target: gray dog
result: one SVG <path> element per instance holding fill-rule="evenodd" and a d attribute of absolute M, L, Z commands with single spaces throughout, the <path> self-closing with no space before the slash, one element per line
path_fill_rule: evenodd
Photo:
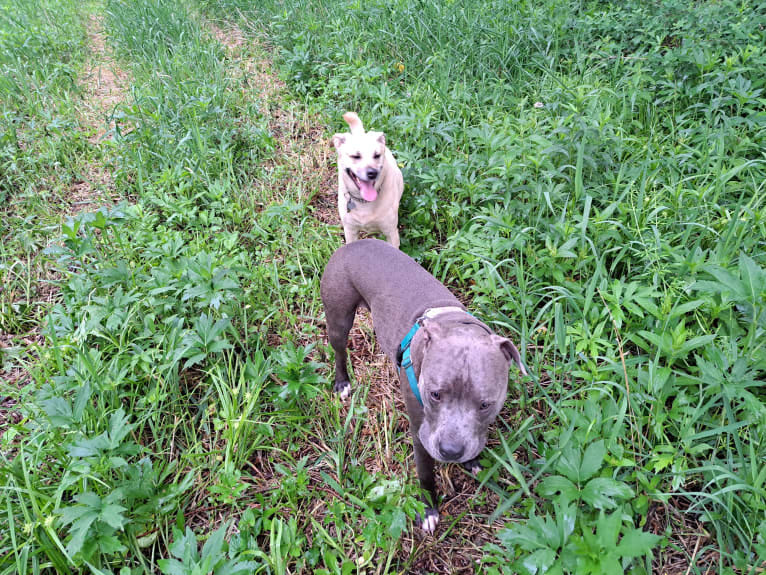
<path fill-rule="evenodd" d="M 481 469 L 477 459 L 486 442 L 488 428 L 500 411 L 506 398 L 509 366 L 513 360 L 526 375 L 518 350 L 511 341 L 495 334 L 483 323 L 471 315 L 450 291 L 410 257 L 382 241 L 366 239 L 345 245 L 337 250 L 327 264 L 321 282 L 321 295 L 325 311 L 329 341 L 335 353 L 335 392 L 346 398 L 351 388 L 347 368 L 347 338 L 353 324 L 357 307 L 362 306 L 371 310 L 376 337 L 385 354 L 400 367 L 400 385 L 410 419 L 416 466 L 421 486 L 428 494 L 426 514 L 420 527 L 431 534 L 438 523 L 437 497 L 433 471 L 434 461 L 459 462 L 475 473 Z"/>

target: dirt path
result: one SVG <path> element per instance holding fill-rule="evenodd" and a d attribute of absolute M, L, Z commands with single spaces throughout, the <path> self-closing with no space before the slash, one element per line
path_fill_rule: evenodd
<path fill-rule="evenodd" d="M 118 66 L 106 41 L 101 16 L 90 15 L 86 23 L 90 56 L 80 77 L 78 84 L 82 90 L 82 106 L 80 110 L 80 122 L 82 127 L 88 134 L 89 143 L 101 149 L 100 157 L 102 162 L 91 162 L 84 171 L 82 179 L 73 184 L 70 197 L 71 215 L 87 209 L 96 209 L 101 204 L 111 204 L 116 202 L 111 166 L 108 165 L 108 153 L 103 153 L 105 142 L 113 138 L 114 122 L 112 118 L 116 106 L 127 99 L 130 82 L 129 74 Z"/>
<path fill-rule="evenodd" d="M 262 166 L 267 174 L 285 174 L 285 177 L 269 178 L 262 182 L 256 178 L 252 183 L 256 191 L 281 198 L 288 198 L 301 202 L 310 201 L 315 210 L 314 214 L 322 223 L 339 224 L 334 191 L 336 175 L 333 170 L 330 143 L 326 140 L 322 120 L 297 106 L 285 106 L 287 89 L 285 83 L 274 73 L 272 62 L 263 56 L 256 57 L 252 54 L 267 52 L 261 45 L 257 51 L 252 49 L 255 33 L 248 34 L 233 22 L 218 23 L 208 20 L 204 23 L 219 43 L 225 47 L 232 72 L 243 90 L 251 92 L 250 96 L 259 102 L 268 121 L 269 130 L 274 140 L 275 148 L 273 157 Z"/>
<path fill-rule="evenodd" d="M 78 80 L 82 100 L 77 115 L 79 127 L 86 135 L 88 143 L 98 149 L 88 156 L 98 159 L 74 168 L 80 170 L 81 178 L 74 179 L 61 204 L 51 206 L 62 221 L 85 210 L 92 211 L 103 205 L 113 205 L 116 201 L 111 167 L 107 163 L 108 154 L 104 150 L 104 141 L 110 138 L 109 133 L 113 126 L 109 119 L 116 105 L 125 100 L 129 83 L 129 76 L 117 66 L 105 41 L 101 19 L 92 14 L 86 23 L 88 40 L 89 57 Z M 0 373 L 6 383 L 20 388 L 29 383 L 31 377 L 29 371 L 30 364 L 35 361 L 37 351 L 44 343 L 45 339 L 42 333 L 42 316 L 24 333 L 0 333 L 0 347 L 17 357 L 6 370 Z M 39 276 L 34 279 L 34 303 L 46 310 L 58 300 L 59 292 L 55 282 L 60 279 L 56 271 L 47 263 L 41 263 Z M 16 401 L 8 397 L 0 397 L 0 435 L 11 425 L 19 422 L 22 416 L 15 409 Z M 38 253 L 35 258 L 44 258 Z"/>

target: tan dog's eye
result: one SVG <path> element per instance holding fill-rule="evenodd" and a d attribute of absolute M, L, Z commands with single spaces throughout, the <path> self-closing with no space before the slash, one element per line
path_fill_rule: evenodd
<path fill-rule="evenodd" d="M 357 153 L 355 154 L 350 156 L 352 159 L 357 160 L 361 159 L 361 154 Z"/>
<path fill-rule="evenodd" d="M 378 159 L 380 159 L 381 155 L 380 153 L 375 153 L 373 157 L 377 160 Z"/>

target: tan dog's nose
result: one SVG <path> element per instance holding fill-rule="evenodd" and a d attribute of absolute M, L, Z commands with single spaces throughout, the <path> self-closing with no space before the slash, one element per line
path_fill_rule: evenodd
<path fill-rule="evenodd" d="M 376 179 L 379 173 L 378 169 L 372 168 L 368 168 L 366 172 L 366 175 L 368 180 L 372 180 Z"/>

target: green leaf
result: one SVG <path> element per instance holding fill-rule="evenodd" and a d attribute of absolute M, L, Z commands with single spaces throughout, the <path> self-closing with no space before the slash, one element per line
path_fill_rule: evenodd
<path fill-rule="evenodd" d="M 749 300 L 752 304 L 757 301 L 760 293 L 763 292 L 766 287 L 764 284 L 764 277 L 766 277 L 766 272 L 758 266 L 756 262 L 745 254 L 743 252 L 739 257 L 739 269 L 743 284 Z"/>
<path fill-rule="evenodd" d="M 571 445 L 567 445 L 562 451 L 560 456 L 555 465 L 556 471 L 562 474 L 570 480 L 575 483 L 579 481 L 579 477 L 581 462 L 581 455 L 579 449 L 574 449 Z"/>
<path fill-rule="evenodd" d="M 109 435 L 111 442 L 111 447 L 116 448 L 125 436 L 136 426 L 133 424 L 129 424 L 124 409 L 120 408 L 110 417 L 109 426 Z"/>
<path fill-rule="evenodd" d="M 102 508 L 102 510 L 99 519 L 115 529 L 120 529 L 127 523 L 127 519 L 122 514 L 122 512 L 126 511 L 126 508 L 119 505 L 109 503 Z"/>
<path fill-rule="evenodd" d="M 555 551 L 548 548 L 544 548 L 536 551 L 526 557 L 522 560 L 522 565 L 531 573 L 547 573 L 549 568 L 553 565 L 556 560 L 556 555 Z"/>
<path fill-rule="evenodd" d="M 398 540 L 401 535 L 406 528 L 406 522 L 407 516 L 402 509 L 396 508 L 391 512 L 391 520 L 387 530 L 393 538 Z"/>
<path fill-rule="evenodd" d="M 69 453 L 71 457 L 88 457 L 98 455 L 102 452 L 110 448 L 110 442 L 106 433 L 103 433 L 98 436 L 91 439 L 82 439 L 69 446 Z"/>
<path fill-rule="evenodd" d="M 554 309 L 554 320 L 555 338 L 559 353 L 563 356 L 566 354 L 566 324 L 563 315 L 563 308 L 560 302 L 556 302 Z"/>
<path fill-rule="evenodd" d="M 582 500 L 589 504 L 596 509 L 614 509 L 618 504 L 616 500 L 622 501 L 631 497 L 634 495 L 633 489 L 623 482 L 608 478 L 599 478 L 598 477 L 589 481 L 582 491 Z"/>
<path fill-rule="evenodd" d="M 228 527 L 228 523 L 222 525 L 211 534 L 203 546 L 201 554 L 203 560 L 210 558 L 216 559 L 210 564 L 213 565 L 217 562 L 216 558 L 221 557 L 225 542 L 224 538 L 226 530 Z"/>
<path fill-rule="evenodd" d="M 601 547 L 608 551 L 614 549 L 619 535 L 622 522 L 622 509 L 619 509 L 608 515 L 602 510 L 597 521 L 596 530 L 596 540 Z"/>
<path fill-rule="evenodd" d="M 189 570 L 182 563 L 175 559 L 159 559 L 157 563 L 160 570 L 164 575 L 189 575 Z"/>
<path fill-rule="evenodd" d="M 634 528 L 630 528 L 624 535 L 617 546 L 617 550 L 620 556 L 628 558 L 641 557 L 649 553 L 662 538 L 661 536 L 650 533 Z"/>
<path fill-rule="evenodd" d="M 677 352 L 675 352 L 675 356 L 682 358 L 687 356 L 694 349 L 704 346 L 713 341 L 717 336 L 710 334 L 708 335 L 698 336 L 691 339 L 681 345 Z"/>
<path fill-rule="evenodd" d="M 668 315 L 668 319 L 672 319 L 674 318 L 683 316 L 696 309 L 707 302 L 707 300 L 701 299 L 690 301 L 680 305 L 673 307 Z"/>
<path fill-rule="evenodd" d="M 526 551 L 533 551 L 547 546 L 541 533 L 525 524 L 518 524 L 502 531 L 498 534 L 498 538 L 506 547 L 511 548 L 517 546 Z M 530 517 L 530 522 L 535 516 Z"/>
<path fill-rule="evenodd" d="M 691 287 L 705 291 L 709 291 L 723 293 L 730 293 L 735 300 L 744 300 L 747 293 L 744 285 L 740 280 L 727 270 L 718 266 L 710 266 L 702 268 L 717 280 L 717 282 L 708 282 L 698 281 Z"/>
<path fill-rule="evenodd" d="M 557 475 L 547 477 L 538 484 L 535 490 L 541 497 L 551 497 L 560 494 L 559 500 L 564 504 L 579 498 L 579 490 L 573 482 L 562 476 Z"/>
<path fill-rule="evenodd" d="M 169 545 L 169 549 L 172 555 L 177 558 L 182 560 L 186 558 L 187 550 L 189 550 L 192 558 L 196 559 L 198 556 L 196 537 L 192 530 L 188 527 L 186 527 L 185 532 L 174 526 L 173 529 L 173 542 Z"/>
<path fill-rule="evenodd" d="M 582 484 L 596 474 L 601 467 L 606 453 L 605 445 L 603 439 L 590 444 L 586 449 L 582 459 L 579 471 L 579 480 Z"/>
<path fill-rule="evenodd" d="M 98 518 L 98 512 L 91 509 L 86 509 L 84 513 L 77 520 L 73 522 L 70 531 L 72 537 L 66 547 L 68 553 L 74 555 L 82 550 L 87 536 L 91 526 Z"/>
<path fill-rule="evenodd" d="M 68 399 L 61 397 L 54 397 L 40 402 L 40 406 L 50 420 L 51 424 L 56 427 L 63 427 L 74 423 L 73 412 L 71 403 Z"/>
<path fill-rule="evenodd" d="M 109 536 L 102 536 L 98 537 L 98 546 L 100 551 L 104 554 L 110 554 L 127 551 L 127 549 L 119 540 L 116 536 L 111 535 Z"/>

